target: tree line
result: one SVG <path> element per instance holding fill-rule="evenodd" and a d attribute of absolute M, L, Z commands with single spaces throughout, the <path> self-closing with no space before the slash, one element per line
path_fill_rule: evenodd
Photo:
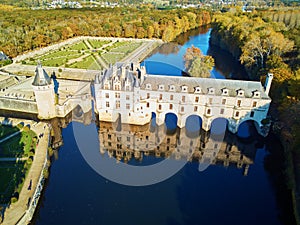
<path fill-rule="evenodd" d="M 200 26 L 209 24 L 211 21 L 211 16 L 208 11 L 192 9 L 156 10 L 124 8 L 86 9 L 71 9 L 49 10 L 37 10 L 13 9 L 7 10 L 5 6 L 1 6 L 0 11 L 2 18 L 0 25 L 0 49 L 10 57 L 14 57 L 24 52 L 49 45 L 76 36 L 93 36 L 116 37 L 139 38 L 159 38 L 167 42 L 171 41 L 177 36 L 182 33 Z"/>

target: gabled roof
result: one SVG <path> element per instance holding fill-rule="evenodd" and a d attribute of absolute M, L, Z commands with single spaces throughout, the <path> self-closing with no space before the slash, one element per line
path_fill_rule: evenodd
<path fill-rule="evenodd" d="M 36 67 L 34 80 L 32 84 L 32 85 L 37 86 L 45 86 L 51 84 L 51 79 L 44 69 L 42 67 L 40 63 L 38 63 L 37 67 Z"/>

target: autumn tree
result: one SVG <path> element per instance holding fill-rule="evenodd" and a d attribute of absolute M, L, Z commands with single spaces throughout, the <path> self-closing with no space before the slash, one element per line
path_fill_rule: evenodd
<path fill-rule="evenodd" d="M 200 49 L 193 46 L 189 48 L 188 48 L 184 56 L 186 71 L 194 77 L 210 77 L 210 72 L 212 69 L 214 65 L 214 59 L 210 56 L 204 56 Z"/>

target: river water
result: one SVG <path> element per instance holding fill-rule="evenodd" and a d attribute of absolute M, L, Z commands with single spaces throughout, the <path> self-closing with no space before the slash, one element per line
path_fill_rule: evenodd
<path fill-rule="evenodd" d="M 251 124 L 245 124 L 239 132 L 239 136 L 225 132 L 223 136 L 204 133 L 200 131 L 156 126 L 152 123 L 143 127 L 126 126 L 117 124 L 95 123 L 93 119 L 88 125 L 77 122 L 70 123 L 62 132 L 64 144 L 55 156 L 50 171 L 50 175 L 33 222 L 40 225 L 57 224 L 146 225 L 212 224 L 262 224 L 291 224 L 290 207 L 283 183 L 282 170 L 283 165 L 280 144 L 272 134 L 267 138 L 262 138 L 256 133 Z M 181 75 L 181 71 L 184 67 L 183 56 L 187 48 L 193 45 L 200 48 L 204 54 L 210 54 L 215 57 L 216 65 L 211 76 L 219 79 L 232 78 L 246 78 L 245 72 L 229 55 L 214 47 L 209 46 L 210 29 L 201 29 L 179 36 L 176 43 L 163 45 L 145 61 L 148 73 Z M 151 179 L 153 184 L 139 187 L 135 181 L 127 181 L 142 166 L 145 170 L 140 176 L 139 184 L 144 182 L 143 177 L 155 175 Z M 168 174 L 164 170 L 155 171 L 159 164 L 167 161 L 168 165 L 180 168 Z M 124 151 L 120 149 L 119 143 L 127 144 L 128 149 Z M 146 170 L 150 165 L 154 165 L 154 171 Z M 127 169 L 126 164 L 135 168 L 131 171 Z M 143 155 L 137 155 L 138 150 L 143 151 Z M 127 182 L 133 185 L 123 185 Z M 160 176 L 164 176 L 159 183 Z"/>

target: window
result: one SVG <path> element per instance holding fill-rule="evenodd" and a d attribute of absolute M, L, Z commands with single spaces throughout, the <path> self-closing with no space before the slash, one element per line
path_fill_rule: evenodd
<path fill-rule="evenodd" d="M 119 109 L 120 107 L 120 101 L 116 101 L 116 109 Z"/>
<path fill-rule="evenodd" d="M 252 107 L 257 107 L 257 102 L 255 100 L 252 104 Z"/>
<path fill-rule="evenodd" d="M 159 110 L 163 109 L 162 108 L 162 107 L 159 103 Z"/>
<path fill-rule="evenodd" d="M 127 137 L 127 141 L 130 141 L 130 137 Z"/>
<path fill-rule="evenodd" d="M 107 84 L 106 83 L 104 89 L 109 89 L 109 85 Z"/>
<path fill-rule="evenodd" d="M 164 90 L 164 85 L 159 85 L 159 90 Z"/>
<path fill-rule="evenodd" d="M 130 91 L 130 86 L 127 85 L 125 89 L 127 90 L 125 91 Z"/>
<path fill-rule="evenodd" d="M 126 95 L 126 100 L 130 100 L 130 95 Z"/>
<path fill-rule="evenodd" d="M 194 106 L 194 112 L 197 112 L 198 110 L 198 106 Z"/>
<path fill-rule="evenodd" d="M 226 103 L 226 99 L 222 99 L 222 104 L 225 105 Z"/>
<path fill-rule="evenodd" d="M 237 102 L 237 106 L 240 107 L 241 105 L 241 100 L 238 100 Z"/>
<path fill-rule="evenodd" d="M 182 102 L 185 102 L 185 96 L 182 96 Z"/>
<path fill-rule="evenodd" d="M 111 134 L 108 134 L 108 140 L 111 140 Z"/>
<path fill-rule="evenodd" d="M 171 143 L 170 142 L 170 138 L 167 138 L 167 144 Z"/>
<path fill-rule="evenodd" d="M 106 107 L 110 107 L 110 106 L 109 102 L 106 102 Z"/>
<path fill-rule="evenodd" d="M 212 104 L 213 99 L 211 98 L 209 98 L 209 104 Z"/>
<path fill-rule="evenodd" d="M 126 105 L 126 109 L 130 109 L 130 104 L 127 103 Z"/>
<path fill-rule="evenodd" d="M 218 148 L 218 144 L 214 144 L 214 148 L 217 149 Z"/>
<path fill-rule="evenodd" d="M 147 99 L 151 98 L 150 97 L 150 93 L 147 93 Z"/>
<path fill-rule="evenodd" d="M 120 85 L 115 85 L 115 90 L 120 90 Z"/>
<path fill-rule="evenodd" d="M 207 109 L 207 114 L 210 115 L 211 113 L 211 109 Z"/>
<path fill-rule="evenodd" d="M 172 95 L 170 95 L 170 100 L 173 100 L 174 96 Z"/>
<path fill-rule="evenodd" d="M 239 112 L 238 111 L 235 113 L 235 117 L 238 117 L 239 116 Z"/>
<path fill-rule="evenodd" d="M 162 94 L 159 95 L 159 100 L 162 100 Z"/>
<path fill-rule="evenodd" d="M 224 109 L 220 109 L 220 114 L 224 114 Z"/>
<path fill-rule="evenodd" d="M 108 146 L 112 147 L 110 146 L 112 146 L 111 142 L 108 142 Z"/>
<path fill-rule="evenodd" d="M 146 140 L 149 140 L 149 136 L 146 136 Z"/>
<path fill-rule="evenodd" d="M 254 117 L 254 113 L 256 112 L 252 111 L 251 110 L 250 117 Z"/>
<path fill-rule="evenodd" d="M 117 141 L 119 142 L 123 139 L 120 137 L 121 136 L 117 137 Z"/>
<path fill-rule="evenodd" d="M 169 107 L 170 110 L 174 109 L 173 108 L 173 104 L 170 104 Z"/>
<path fill-rule="evenodd" d="M 150 103 L 148 101 L 146 104 L 147 109 L 148 108 L 150 107 Z"/>
<path fill-rule="evenodd" d="M 151 89 L 151 84 L 147 84 L 146 87 L 146 89 Z"/>
<path fill-rule="evenodd" d="M 196 96 L 195 98 L 195 102 L 198 103 L 199 101 L 199 96 Z"/>
<path fill-rule="evenodd" d="M 105 96 L 107 98 L 109 98 L 109 93 L 106 93 Z"/>
<path fill-rule="evenodd" d="M 120 98 L 120 93 L 115 92 L 117 93 L 115 93 L 115 98 Z"/>
<path fill-rule="evenodd" d="M 184 107 L 182 105 L 181 110 L 181 112 L 184 112 Z"/>

